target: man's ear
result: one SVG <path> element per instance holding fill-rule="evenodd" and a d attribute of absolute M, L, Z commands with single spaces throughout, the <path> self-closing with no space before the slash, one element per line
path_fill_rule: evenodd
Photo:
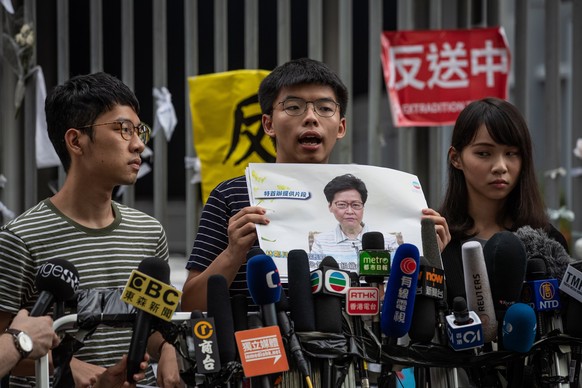
<path fill-rule="evenodd" d="M 272 115 L 263 114 L 262 117 L 262 123 L 263 129 L 268 136 L 272 138 L 276 137 L 275 136 L 275 131 L 273 127 Z"/>
<path fill-rule="evenodd" d="M 64 138 L 65 144 L 67 148 L 71 153 L 75 153 L 82 154 L 83 148 L 80 139 L 81 132 L 77 129 L 73 128 L 69 128 L 65 133 Z"/>
<path fill-rule="evenodd" d="M 453 146 L 451 146 L 448 151 L 448 155 L 449 161 L 455 168 L 462 170 L 462 166 L 460 160 L 460 155 L 457 151 Z"/>

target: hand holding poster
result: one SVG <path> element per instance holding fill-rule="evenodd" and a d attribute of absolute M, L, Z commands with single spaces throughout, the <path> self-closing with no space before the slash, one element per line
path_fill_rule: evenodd
<path fill-rule="evenodd" d="M 358 254 L 361 247 L 361 235 L 369 231 L 380 231 L 385 237 L 386 249 L 393 250 L 404 242 L 411 243 L 421 249 L 420 222 L 422 211 L 427 205 L 418 177 L 414 175 L 386 168 L 357 165 L 273 164 L 250 164 L 246 171 L 251 205 L 264 207 L 271 222 L 267 225 L 256 225 L 261 248 L 275 260 L 282 280 L 287 278 L 287 255 L 290 250 L 303 249 L 308 253 L 311 269 L 315 269 L 327 254 L 334 257 L 342 270 L 358 271 Z M 332 185 L 347 175 L 364 185 L 365 195 L 358 189 L 346 189 L 333 192 Z M 357 235 L 350 235 L 349 230 L 358 229 Z M 323 193 L 327 186 L 329 198 Z M 355 225 L 361 227 L 351 229 Z"/>

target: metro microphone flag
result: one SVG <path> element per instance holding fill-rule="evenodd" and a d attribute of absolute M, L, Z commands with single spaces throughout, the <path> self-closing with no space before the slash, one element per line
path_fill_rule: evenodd
<path fill-rule="evenodd" d="M 315 314 L 313 297 L 311 289 L 309 261 L 307 254 L 304 250 L 296 249 L 289 251 L 287 263 L 288 269 L 288 282 L 289 292 L 288 290 L 290 316 L 295 325 L 295 332 L 302 332 L 315 331 Z"/>
<path fill-rule="evenodd" d="M 389 274 L 390 266 L 390 252 L 385 249 L 385 243 L 383 234 L 380 232 L 365 232 L 362 236 L 362 249 L 359 253 L 359 276 L 366 276 L 366 282 L 371 283 L 380 283 L 384 281 L 384 277 Z"/>
<path fill-rule="evenodd" d="M 476 241 L 467 241 L 462 246 L 462 258 L 465 288 L 467 299 L 467 305 L 469 310 L 473 311 L 478 315 L 482 325 L 484 342 L 488 343 L 496 339 L 498 331 L 498 323 L 496 319 L 495 310 L 492 297 L 492 293 L 484 257 L 482 245 Z"/>
<path fill-rule="evenodd" d="M 79 282 L 79 275 L 77 270 L 71 262 L 63 259 L 53 259 L 44 263 L 38 270 L 35 280 L 35 286 L 39 293 L 39 296 L 30 313 L 32 317 L 46 315 L 54 302 L 66 301 L 73 298 L 78 288 Z"/>
<path fill-rule="evenodd" d="M 134 382 L 133 376 L 140 371 L 140 363 L 143 361 L 147 346 L 148 339 L 151 333 L 153 320 L 156 318 L 144 310 L 138 309 L 133 328 L 132 336 L 127 358 L 127 373 L 126 377 L 128 382 Z M 142 260 L 138 266 L 138 271 L 162 283 L 170 284 L 170 269 L 167 262 L 157 257 L 149 257 Z"/>
<path fill-rule="evenodd" d="M 397 248 L 392 261 L 390 276 L 386 288 L 386 292 L 382 306 L 381 323 L 382 332 L 387 336 L 393 338 L 398 338 L 407 334 L 410 328 L 415 300 L 419 269 L 419 251 L 417 247 L 411 244 L 404 243 Z"/>
<path fill-rule="evenodd" d="M 252 257 L 247 263 L 247 282 L 250 294 L 255 304 L 260 306 L 265 326 L 277 326 L 275 303 L 280 300 L 282 287 L 278 270 L 272 258 L 263 254 Z"/>

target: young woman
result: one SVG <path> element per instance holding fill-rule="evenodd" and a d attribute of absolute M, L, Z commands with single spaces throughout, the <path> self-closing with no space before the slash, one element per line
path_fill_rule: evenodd
<path fill-rule="evenodd" d="M 531 138 L 525 120 L 517 108 L 508 102 L 497 98 L 485 98 L 471 103 L 460 113 L 453 131 L 451 145 L 449 150 L 448 187 L 440 213 L 447 220 L 452 239 L 441 254 L 447 278 L 447 295 L 450 303 L 455 296 L 465 296 L 461 250 L 462 244 L 470 239 L 477 240 L 483 244 L 496 233 L 504 230 L 515 231 L 520 227 L 528 225 L 535 229 L 543 229 L 549 237 L 559 242 L 568 250 L 566 239 L 550 224 L 537 183 L 533 163 Z"/>

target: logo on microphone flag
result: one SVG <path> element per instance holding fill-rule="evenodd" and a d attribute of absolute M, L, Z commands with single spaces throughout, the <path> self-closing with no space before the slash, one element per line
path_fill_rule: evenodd
<path fill-rule="evenodd" d="M 311 282 L 311 286 L 312 294 L 314 294 L 319 293 L 322 289 L 322 271 L 320 270 L 316 270 L 311 272 L 310 278 Z"/>
<path fill-rule="evenodd" d="M 416 270 L 417 265 L 416 261 L 412 258 L 408 257 L 402 260 L 400 264 L 400 268 L 403 273 L 407 275 L 409 275 L 413 274 Z"/>
<path fill-rule="evenodd" d="M 244 330 L 235 332 L 236 341 L 242 364 L 245 377 L 249 377 L 272 374 L 289 370 L 289 366 L 279 327 L 277 326 L 266 327 L 248 330 Z"/>
<path fill-rule="evenodd" d="M 325 277 L 324 286 L 327 291 L 331 293 L 338 294 L 346 294 L 349 288 L 350 281 L 349 276 L 346 272 L 333 270 L 327 270 L 325 273 Z"/>
<path fill-rule="evenodd" d="M 169 322 L 177 308 L 182 292 L 165 283 L 136 270 L 133 270 L 124 288 L 120 299 L 129 304 L 152 315 Z"/>

